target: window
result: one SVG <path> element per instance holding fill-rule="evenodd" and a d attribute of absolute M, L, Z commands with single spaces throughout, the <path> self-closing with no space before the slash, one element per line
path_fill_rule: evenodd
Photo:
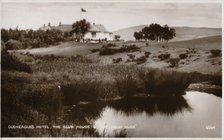
<path fill-rule="evenodd" d="M 92 36 L 92 38 L 96 38 L 96 32 L 91 32 Z"/>

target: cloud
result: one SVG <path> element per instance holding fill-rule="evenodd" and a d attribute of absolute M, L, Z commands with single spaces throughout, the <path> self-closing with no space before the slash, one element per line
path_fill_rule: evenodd
<path fill-rule="evenodd" d="M 87 10 L 87 13 L 81 13 L 82 18 L 87 18 L 90 22 L 94 22 L 98 23 L 103 24 L 110 30 L 114 30 L 130 26 L 145 24 L 149 24 L 153 22 L 157 22 L 161 24 L 167 24 L 173 26 L 215 27 L 221 27 L 221 4 L 215 3 L 152 3 L 148 2 L 140 3 L 141 2 L 133 3 L 93 3 L 88 3 L 3 3 L 1 12 L 2 18 L 2 27 L 6 28 L 13 27 L 15 28 L 18 24 L 22 28 L 33 28 L 37 29 L 45 23 L 50 22 L 54 25 L 57 25 L 60 20 L 63 23 L 71 24 L 75 21 L 80 19 L 80 9 L 83 8 Z"/>

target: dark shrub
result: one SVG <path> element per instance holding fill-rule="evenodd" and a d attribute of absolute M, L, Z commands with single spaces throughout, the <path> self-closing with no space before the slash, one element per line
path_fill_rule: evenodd
<path fill-rule="evenodd" d="M 179 55 L 180 59 L 184 59 L 188 57 L 188 54 L 184 53 Z"/>
<path fill-rule="evenodd" d="M 106 47 L 115 47 L 117 45 L 115 44 L 110 43 L 106 45 L 108 46 Z"/>
<path fill-rule="evenodd" d="M 146 42 L 146 46 L 149 46 L 148 42 L 147 44 Z"/>
<path fill-rule="evenodd" d="M 116 59 L 113 59 L 113 63 L 118 63 L 122 61 L 122 58 L 120 57 Z"/>
<path fill-rule="evenodd" d="M 172 67 L 178 67 L 180 59 L 181 58 L 172 58 L 169 60 L 170 66 L 170 67 L 174 68 Z"/>
<path fill-rule="evenodd" d="M 163 49 L 170 47 L 167 45 L 163 45 L 162 48 L 165 48 Z"/>
<path fill-rule="evenodd" d="M 116 53 L 131 52 L 139 51 L 140 48 L 135 45 L 124 45 L 119 49 L 114 49 L 106 47 L 100 49 L 100 53 L 98 54 L 103 55 L 112 55 Z"/>
<path fill-rule="evenodd" d="M 192 53 L 194 54 L 198 52 L 197 51 L 195 48 L 188 48 L 188 50 L 186 50 L 186 52 L 187 54 Z"/>
<path fill-rule="evenodd" d="M 161 54 L 157 57 L 162 61 L 163 60 L 169 59 L 170 58 L 170 54 L 168 53 L 164 53 L 166 54 Z"/>
<path fill-rule="evenodd" d="M 152 52 L 145 52 L 145 57 L 147 57 L 148 58 L 151 53 Z"/>
<path fill-rule="evenodd" d="M 99 49 L 92 49 L 91 52 L 96 53 L 94 52 L 99 52 L 101 50 Z"/>
<path fill-rule="evenodd" d="M 216 57 L 221 56 L 221 50 L 215 49 L 217 50 L 210 50 L 210 51 L 212 55 L 212 57 Z"/>
<path fill-rule="evenodd" d="M 76 103 L 80 101 L 94 101 L 98 99 L 98 95 L 101 84 L 101 82 L 96 80 L 88 79 L 83 79 L 79 80 L 75 80 L 72 84 L 62 85 L 61 88 L 64 99 L 64 104 L 69 105 L 71 105 Z"/>
<path fill-rule="evenodd" d="M 132 60 L 136 59 L 135 58 L 135 55 L 131 54 L 127 54 L 128 57 Z"/>
<path fill-rule="evenodd" d="M 135 45 L 123 45 L 119 50 L 119 52 L 133 52 L 138 51 L 141 49 L 139 47 L 134 44 Z"/>
<path fill-rule="evenodd" d="M 137 64 L 141 64 L 146 62 L 147 60 L 148 59 L 144 56 L 142 56 L 138 58 L 133 61 L 136 61 Z"/>
<path fill-rule="evenodd" d="M 128 58 L 126 62 L 131 62 L 130 58 L 129 60 Z"/>
<path fill-rule="evenodd" d="M 116 50 L 115 49 L 103 48 L 101 50 L 100 48 L 100 53 L 98 54 L 103 55 L 112 55 L 116 53 Z"/>
<path fill-rule="evenodd" d="M 11 39 L 7 41 L 5 45 L 7 50 L 13 50 L 21 48 L 21 43 L 20 42 L 16 40 Z"/>
<path fill-rule="evenodd" d="M 7 50 L 3 50 L 1 56 L 1 69 L 6 70 L 13 70 L 26 72 L 31 73 L 32 71 L 30 67 L 28 67 L 30 66 L 26 64 L 21 62 L 15 57 L 7 52 Z"/>

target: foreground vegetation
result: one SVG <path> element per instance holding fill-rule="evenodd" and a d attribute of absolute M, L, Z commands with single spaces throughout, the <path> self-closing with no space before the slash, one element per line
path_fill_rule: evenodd
<path fill-rule="evenodd" d="M 19 129 L 15 130 L 11 130 L 7 129 L 9 124 L 51 124 L 67 124 L 66 112 L 63 108 L 66 106 L 79 105 L 86 102 L 97 101 L 101 100 L 108 101 L 117 98 L 129 98 L 135 96 L 150 96 L 155 97 L 172 95 L 173 96 L 177 96 L 182 95 L 191 83 L 207 81 L 211 82 L 212 84 L 221 85 L 221 75 L 205 75 L 198 73 L 186 73 L 169 70 L 150 69 L 140 66 L 110 64 L 112 65 L 104 65 L 96 62 L 81 55 L 75 56 L 69 58 L 65 57 L 58 57 L 53 55 L 41 56 L 35 56 L 30 54 L 26 54 L 30 58 L 28 60 L 24 59 L 23 62 L 19 61 L 14 55 L 3 50 L 2 55 L 2 92 L 2 132 L 3 136 L 74 136 L 74 132 L 60 130 L 54 131 L 43 129 L 37 130 L 32 130 L 25 132 Z M 85 133 L 92 133 L 83 135 L 82 134 L 81 130 L 76 132 L 75 135 L 80 136 L 100 136 L 93 128 L 92 130 Z M 87 122 L 83 120 L 83 124 L 91 124 L 91 122 Z M 74 123 L 80 122 L 81 118 L 76 120 Z"/>

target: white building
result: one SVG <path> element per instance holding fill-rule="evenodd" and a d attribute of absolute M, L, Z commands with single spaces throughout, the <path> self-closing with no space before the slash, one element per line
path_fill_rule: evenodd
<path fill-rule="evenodd" d="M 105 40 L 109 41 L 113 40 L 112 33 L 113 32 L 109 32 L 103 25 L 99 24 L 91 24 L 90 27 L 89 33 L 88 31 L 84 36 L 84 39 L 87 40 Z"/>

